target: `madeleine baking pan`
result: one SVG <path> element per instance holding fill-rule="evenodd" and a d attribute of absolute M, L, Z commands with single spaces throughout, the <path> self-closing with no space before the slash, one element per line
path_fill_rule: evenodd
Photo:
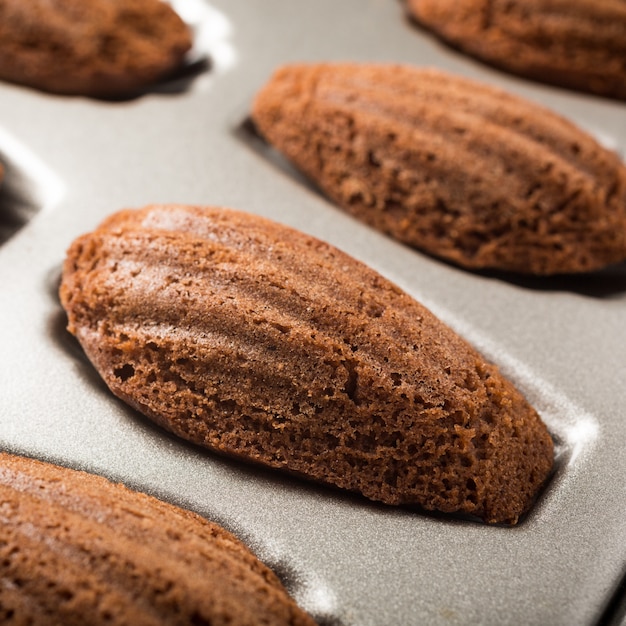
<path fill-rule="evenodd" d="M 538 84 L 499 72 L 446 47 L 408 20 L 401 2 L 386 0 L 299 1 L 182 0 L 174 5 L 194 29 L 196 43 L 186 74 L 132 100 L 110 101 L 49 95 L 10 84 L 0 84 L 0 159 L 7 171 L 0 193 L 0 272 L 2 323 L 0 327 L 0 442 L 3 449 L 95 472 L 201 513 L 230 529 L 277 571 L 298 602 L 322 624 L 349 626 L 433 624 L 520 624 L 583 625 L 624 623 L 626 606 L 626 264 L 584 276 L 537 278 L 464 271 L 405 247 L 359 223 L 326 200 L 258 137 L 248 118 L 252 99 L 276 67 L 286 62 L 340 60 L 394 62 L 437 67 L 507 89 L 561 113 L 623 156 L 626 152 L 626 104 Z M 119 208 L 142 206 L 156 201 L 226 206 L 264 215 L 326 240 L 378 270 L 430 308 L 503 370 L 539 411 L 556 441 L 556 470 L 532 511 L 515 527 L 489 526 L 473 521 L 378 505 L 362 498 L 213 455 L 165 433 L 111 395 L 68 332 L 57 293 L 62 261 L 69 242 Z"/>

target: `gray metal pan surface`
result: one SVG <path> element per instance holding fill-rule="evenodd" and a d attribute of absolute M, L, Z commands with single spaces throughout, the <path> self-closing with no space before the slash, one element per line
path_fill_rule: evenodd
<path fill-rule="evenodd" d="M 560 112 L 622 154 L 626 154 L 626 104 L 537 84 L 496 71 L 443 46 L 407 20 L 401 2 L 377 0 L 302 1 L 184 0 L 177 5 L 196 30 L 197 55 L 211 55 L 199 74 L 128 101 L 111 102 L 48 95 L 14 85 L 0 84 L 0 160 L 7 165 L 6 181 L 0 191 L 0 446 L 5 449 L 96 472 L 202 513 L 231 529 L 280 574 L 297 600 L 323 624 L 378 626 L 390 624 L 518 624 L 586 625 L 623 622 L 623 605 L 615 599 L 626 572 L 626 265 L 569 279 L 525 279 L 460 270 L 409 249 L 360 224 L 333 206 L 259 143 L 247 124 L 251 100 L 275 68 L 285 62 L 343 60 L 395 62 L 438 67 L 508 89 Z M 556 473 L 532 512 L 517 527 L 500 527 L 380 506 L 359 498 L 215 456 L 168 435 L 112 397 L 65 328 L 65 316 L 56 297 L 61 264 L 70 241 L 119 208 L 143 206 L 154 201 L 221 205 L 261 214 L 322 238 L 372 266 L 424 303 L 501 367 L 538 409 L 558 442 Z"/>

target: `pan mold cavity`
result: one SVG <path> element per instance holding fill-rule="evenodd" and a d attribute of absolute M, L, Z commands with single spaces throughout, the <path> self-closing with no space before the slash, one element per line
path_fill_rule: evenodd
<path fill-rule="evenodd" d="M 3 172 L 0 182 L 0 245 L 8 240 L 31 221 L 39 212 L 51 209 L 58 205 L 65 193 L 65 186 L 61 179 L 34 153 L 24 144 L 0 126 L 0 162 Z"/>

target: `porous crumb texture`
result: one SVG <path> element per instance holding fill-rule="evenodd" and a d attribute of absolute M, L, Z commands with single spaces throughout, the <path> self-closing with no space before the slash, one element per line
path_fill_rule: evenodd
<path fill-rule="evenodd" d="M 138 92 L 174 71 L 182 62 L 192 43 L 188 28 L 168 4 L 159 0 L 0 0 L 0 79 L 14 82 L 54 93 L 109 97 L 125 96 Z"/>
<path fill-rule="evenodd" d="M 417 22 L 431 30 L 444 40 L 467 53 L 504 70 L 546 83 L 620 99 L 626 99 L 626 3 L 622 0 L 407 0 L 408 9 Z"/>
<path fill-rule="evenodd" d="M 490 522 L 513 523 L 530 507 L 553 463 L 552 440 L 539 416 L 510 382 L 424 307 L 374 271 L 324 242 L 260 217 L 225 209 L 166 205 L 119 212 L 72 244 L 65 260 L 60 296 L 69 318 L 69 330 L 76 335 L 90 359 L 114 394 L 179 436 L 212 449 L 337 486 L 389 504 L 415 504 L 431 510 L 472 514 Z"/>
<path fill-rule="evenodd" d="M 257 626 L 262 625 L 311 626 L 315 623 L 294 604 L 274 574 L 224 529 L 192 513 L 110 482 L 100 477 L 0 452 L 0 623 L 7 625 L 54 626 L 114 625 L 143 626 L 154 625 Z"/>
<path fill-rule="evenodd" d="M 309 177 L 330 199 L 357 218 L 405 243 L 469 269 L 494 269 L 541 275 L 590 271 L 626 259 L 626 168 L 616 155 L 557 114 L 495 88 L 436 70 L 394 65 L 340 64 L 289 65 L 279 69 L 257 95 L 251 114 L 260 133 Z"/>

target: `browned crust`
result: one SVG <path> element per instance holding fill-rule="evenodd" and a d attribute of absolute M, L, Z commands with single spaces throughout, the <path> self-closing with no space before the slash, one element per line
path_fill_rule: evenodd
<path fill-rule="evenodd" d="M 410 12 L 417 21 L 443 39 L 467 53 L 504 70 L 542 82 L 618 99 L 626 99 L 626 6 L 622 0 L 519 0 L 513 2 L 507 0 L 408 0 L 407 5 Z"/>
<path fill-rule="evenodd" d="M 432 510 L 473 514 L 491 522 L 515 522 L 531 505 L 552 467 L 552 440 L 536 412 L 508 380 L 420 304 L 371 269 L 321 241 L 262 218 L 225 209 L 169 205 L 116 213 L 95 231 L 77 239 L 68 251 L 60 293 L 73 332 L 113 393 L 176 434 L 208 448 L 362 493 L 369 498 L 391 504 L 416 504 Z"/>
<path fill-rule="evenodd" d="M 416 248 L 471 269 L 487 268 L 542 275 L 591 271 L 626 259 L 626 169 L 618 157 L 561 116 L 507 92 L 435 70 L 396 65 L 345 64 L 290 65 L 279 69 L 257 95 L 251 114 L 261 134 L 319 186 L 336 204 L 372 226 Z"/>
<path fill-rule="evenodd" d="M 34 626 L 65 625 L 152 625 L 225 624 L 253 626 L 260 623 L 311 626 L 314 622 L 301 611 L 289 597 L 275 575 L 238 540 L 219 526 L 195 514 L 110 482 L 100 477 L 0 452 L 0 571 L 3 583 L 0 587 L 0 621 L 4 624 L 30 624 Z"/>
<path fill-rule="evenodd" d="M 188 28 L 168 4 L 159 0 L 126 0 L 122 3 L 108 0 L 68 0 L 51 2 L 42 0 L 0 0 L 0 39 L 2 46 L 0 57 L 0 78 L 46 91 L 62 94 L 76 94 L 101 97 L 120 97 L 137 93 L 173 72 L 181 64 L 192 43 Z"/>

